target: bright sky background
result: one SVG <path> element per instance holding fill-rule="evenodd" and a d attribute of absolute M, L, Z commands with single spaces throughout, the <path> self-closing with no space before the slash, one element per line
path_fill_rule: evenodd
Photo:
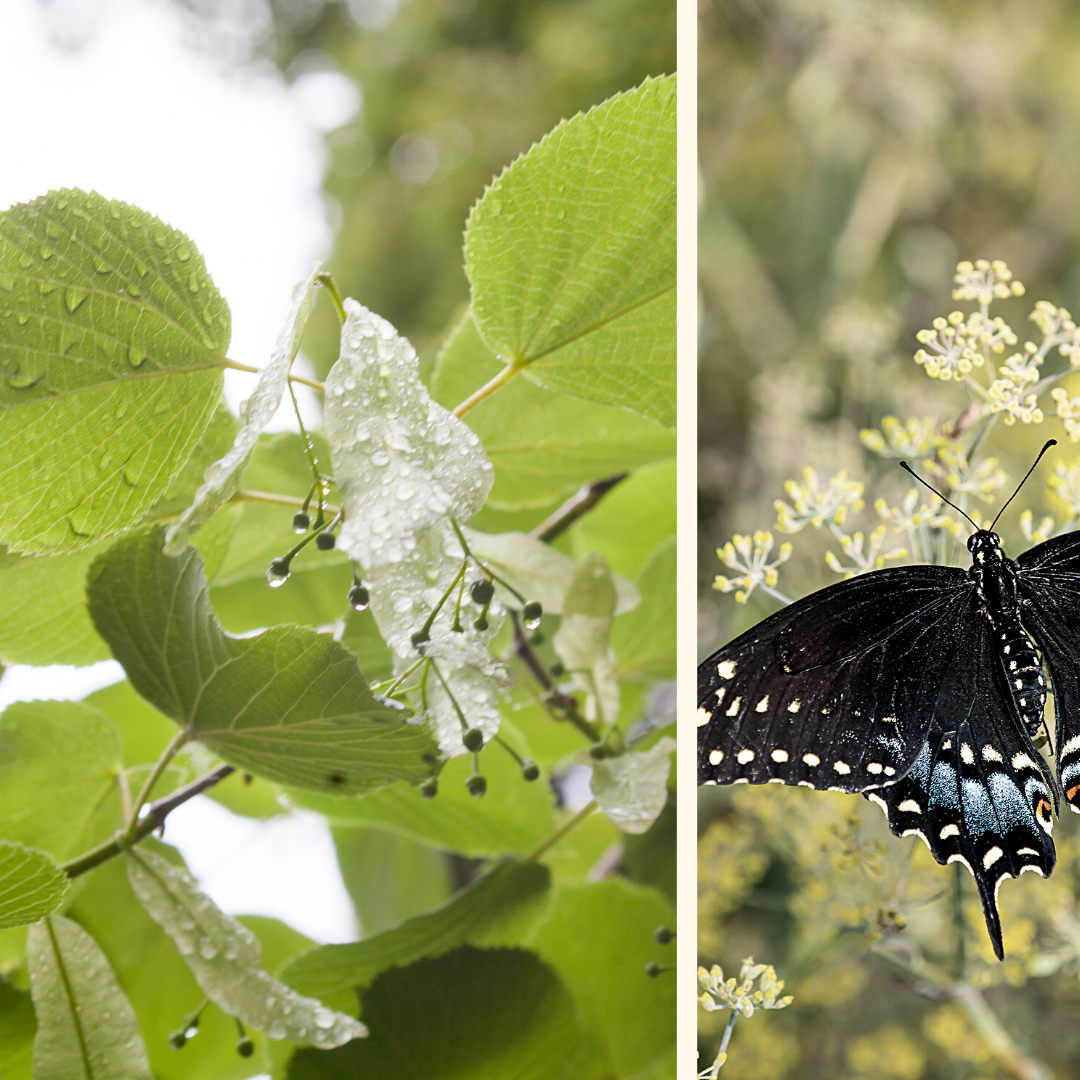
<path fill-rule="evenodd" d="M 96 5 L 107 18 L 82 50 L 62 51 L 50 43 L 36 0 L 0 0 L 0 102 L 0 209 L 69 185 L 137 204 L 187 233 L 197 244 L 232 312 L 233 334 L 229 357 L 258 367 L 267 361 L 289 306 L 292 286 L 332 249 L 332 210 L 319 190 L 325 161 L 320 134 L 349 120 L 361 105 L 357 90 L 345 77 L 326 72 L 305 75 L 290 87 L 274 71 L 224 75 L 181 43 L 181 24 L 169 5 L 151 0 L 121 0 Z M 165 838 L 178 846 L 208 892 L 229 912 L 274 915 L 319 941 L 347 941 L 357 937 L 353 911 L 339 873 L 328 829 L 318 815 L 293 815 L 259 823 L 236 816 L 203 796 L 170 816 Z M 0 705 L 37 698 L 77 698 L 124 677 L 119 665 L 113 661 L 83 669 L 11 667 L 0 680 Z M 228 372 L 225 392 L 234 411 L 253 385 L 254 376 Z M 295 418 L 279 412 L 270 429 L 295 428 Z M 304 402 L 305 411 L 318 415 L 313 395 Z"/>

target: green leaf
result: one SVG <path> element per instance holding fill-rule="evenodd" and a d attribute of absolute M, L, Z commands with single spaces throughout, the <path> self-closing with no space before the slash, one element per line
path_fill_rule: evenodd
<path fill-rule="evenodd" d="M 470 409 L 462 418 L 479 435 L 495 470 L 494 484 L 486 505 L 503 509 L 544 506 L 556 498 L 566 498 L 584 484 L 636 468 L 674 454 L 674 432 L 616 406 L 604 405 L 544 389 L 527 379 L 514 379 L 498 392 Z M 481 340 L 471 313 L 467 311 L 445 342 L 436 362 L 433 389 L 434 398 L 451 409 L 501 372 L 503 365 Z"/>
<path fill-rule="evenodd" d="M 479 766 L 487 781 L 487 793 L 480 799 L 470 796 L 464 784 L 471 770 L 471 759 L 467 756 L 448 761 L 439 776 L 437 797 L 427 801 L 415 787 L 398 783 L 358 799 L 336 798 L 297 791 L 289 794 L 294 803 L 324 813 L 332 824 L 383 828 L 435 847 L 476 858 L 528 852 L 544 841 L 556 828 L 550 793 L 542 782 L 524 783 L 518 765 L 499 746 L 491 746 L 482 753 Z"/>
<path fill-rule="evenodd" d="M 245 1080 L 253 1074 L 252 1062 L 241 1059 L 235 1049 L 237 1034 L 234 1021 L 215 1007 L 206 1008 L 200 1019 L 199 1032 L 179 1053 L 169 1045 L 168 1036 L 180 1026 L 183 1017 L 197 1008 L 206 998 L 169 938 L 147 914 L 132 893 L 123 859 L 107 863 L 82 879 L 85 883 L 68 914 L 90 932 L 105 952 L 121 986 L 134 1007 L 156 1080 Z M 151 848 L 166 858 L 181 863 L 177 850 L 147 839 L 140 847 Z M 265 1041 L 261 1033 L 252 1032 L 259 1054 Z"/>
<path fill-rule="evenodd" d="M 21 926 L 36 922 L 55 910 L 60 904 L 68 888 L 68 880 L 50 856 L 45 853 L 4 839 L 0 844 L 0 929 Z"/>
<path fill-rule="evenodd" d="M 342 877 L 353 902 L 363 937 L 367 938 L 444 902 L 452 892 L 449 863 L 444 854 L 428 846 L 381 829 L 335 828 L 332 832 Z"/>
<path fill-rule="evenodd" d="M 640 605 L 631 612 L 615 619 L 611 641 L 616 654 L 619 674 L 636 673 L 657 678 L 674 679 L 675 673 L 676 614 L 676 539 L 674 534 L 654 552 L 639 574 L 636 583 L 642 599 Z"/>
<path fill-rule="evenodd" d="M 132 526 L 153 506 L 194 450 L 219 400 L 230 329 L 229 312 L 190 239 L 136 207 L 76 190 L 63 190 L 0 213 L 0 538 L 17 551 L 44 553 L 79 549 Z"/>
<path fill-rule="evenodd" d="M 298 283 L 294 290 L 292 307 L 277 341 L 274 353 L 269 363 L 259 371 L 258 380 L 252 393 L 241 406 L 241 426 L 229 451 L 206 468 L 203 483 L 197 488 L 191 503 L 166 533 L 165 551 L 173 555 L 180 554 L 191 538 L 238 490 L 240 479 L 263 429 L 277 411 L 288 383 L 291 366 L 298 352 L 311 305 L 319 268 L 317 263 L 308 278 Z"/>
<path fill-rule="evenodd" d="M 36 1020 L 30 994 L 17 989 L 5 981 L 0 979 L 0 1075 L 5 1080 L 32 1080 L 32 1044 L 36 1029 Z"/>
<path fill-rule="evenodd" d="M 36 701 L 11 704 L 0 717 L 0 836 L 47 852 L 58 860 L 66 859 L 107 838 L 121 824 L 119 799 L 108 799 L 117 789 L 117 778 L 123 768 L 119 735 L 109 718 L 96 709 L 82 703 L 61 701 Z"/>
<path fill-rule="evenodd" d="M 670 756 L 676 745 L 674 739 L 665 736 L 647 750 L 627 752 L 618 756 L 594 761 L 590 788 L 600 808 L 619 829 L 630 834 L 638 834 L 646 832 L 662 811 L 667 801 L 667 783 L 671 765 Z"/>
<path fill-rule="evenodd" d="M 285 1039 L 329 1049 L 366 1034 L 366 1028 L 350 1016 L 327 1009 L 316 1000 L 302 996 L 269 975 L 261 965 L 261 944 L 252 932 L 216 907 L 196 886 L 188 872 L 147 849 L 131 849 L 126 856 L 131 886 L 145 909 L 173 941 L 204 992 L 222 1010 L 273 1039 Z"/>
<path fill-rule="evenodd" d="M 223 626 L 230 632 L 244 634 L 252 630 L 287 622 L 316 627 L 329 625 L 346 614 L 349 609 L 347 595 L 352 583 L 352 570 L 347 562 L 336 560 L 330 565 L 305 564 L 297 558 L 292 574 L 281 588 L 270 589 L 264 577 L 265 565 L 256 576 L 221 587 L 212 587 L 210 596 L 213 607 Z M 212 521 L 199 535 L 199 540 L 214 525 Z M 367 674 L 371 674 L 361 660 L 361 669 Z"/>
<path fill-rule="evenodd" d="M 392 677 L 393 667 L 393 655 L 381 637 L 370 610 L 360 612 L 350 611 L 346 617 L 343 632 L 339 641 L 357 657 L 358 664 L 367 677 L 372 680 L 384 680 Z"/>
<path fill-rule="evenodd" d="M 54 916 L 32 927 L 27 941 L 32 996 L 38 1025 L 33 1047 L 33 1072 L 35 1080 L 153 1080 L 145 1046 L 140 1036 L 133 1008 L 121 989 L 102 950 L 85 930 L 66 918 Z"/>
<path fill-rule="evenodd" d="M 602 551 L 615 571 L 634 579 L 660 543 L 676 531 L 676 460 L 671 458 L 635 473 L 612 490 L 586 515 L 568 530 L 572 553 L 579 558 L 594 550 Z"/>
<path fill-rule="evenodd" d="M 675 421 L 675 324 L 676 246 L 675 77 L 653 79 L 563 123 L 495 180 L 470 215 L 466 232 L 466 262 L 473 292 L 473 313 L 481 335 L 493 351 L 538 384 L 601 403 L 626 407 L 671 427 Z"/>
<path fill-rule="evenodd" d="M 70 664 L 81 666 L 110 658 L 108 647 L 95 631 L 86 607 L 85 582 L 87 567 L 106 545 L 100 544 L 81 551 L 51 556 L 22 556 L 12 553 L 0 553 L 0 594 L 3 598 L 3 616 L 0 620 L 0 656 L 5 662 L 37 665 Z"/>
<path fill-rule="evenodd" d="M 445 1080 L 597 1080 L 606 1075 L 593 1038 L 582 1025 L 575 1002 L 555 974 L 531 953 L 520 950 L 479 950 L 463 948 L 438 959 L 426 959 L 405 968 L 386 972 L 363 996 L 362 1011 L 374 1033 L 362 1046 L 351 1045 L 326 1054 L 300 1050 L 289 1065 L 288 1080 L 408 1080 L 425 1075 Z"/>
<path fill-rule="evenodd" d="M 668 958 L 652 936 L 658 926 L 676 927 L 674 909 L 657 891 L 614 878 L 591 884 L 565 884 L 556 889 L 547 917 L 525 943 L 553 968 L 575 997 L 591 1028 L 606 1041 L 612 1076 L 629 1077 L 645 1073 L 650 1064 L 673 1051 L 675 1035 L 674 977 L 647 978 L 644 971 L 646 963 Z"/>
<path fill-rule="evenodd" d="M 232 445 L 239 427 L 239 423 L 222 401 L 212 416 L 197 445 L 183 467 L 170 484 L 168 488 L 152 509 L 152 516 L 157 519 L 176 517 L 190 505 L 199 486 L 203 483 L 206 468 L 225 454 Z"/>
<path fill-rule="evenodd" d="M 176 558 L 162 553 L 160 528 L 122 538 L 90 568 L 88 595 L 95 624 L 125 668 L 134 689 L 198 740 L 235 766 L 264 778 L 315 790 L 354 794 L 402 780 L 418 782 L 433 772 L 437 747 L 424 727 L 404 722 L 405 709 L 372 695 L 352 655 L 327 635 L 296 627 L 276 627 L 259 636 L 239 639 L 225 635 L 210 606 L 201 559 L 192 547 Z"/>
<path fill-rule="evenodd" d="M 509 861 L 499 865 L 435 910 L 408 920 L 397 927 L 355 943 L 322 946 L 291 961 L 280 974 L 300 992 L 323 998 L 353 987 L 365 988 L 382 972 L 396 966 L 405 966 L 424 957 L 435 958 L 466 944 L 489 948 L 519 944 L 545 909 L 548 897 L 549 877 L 547 869 L 540 864 Z"/>

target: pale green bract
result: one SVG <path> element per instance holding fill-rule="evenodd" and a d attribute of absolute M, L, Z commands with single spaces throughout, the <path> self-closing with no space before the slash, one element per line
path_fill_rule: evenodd
<path fill-rule="evenodd" d="M 304 627 L 278 626 L 254 637 L 234 638 L 224 633 L 211 607 L 201 557 L 190 547 L 177 557 L 164 555 L 161 527 L 122 538 L 92 565 L 87 585 L 91 615 L 139 694 L 227 762 L 266 779 L 336 794 L 359 794 L 402 779 L 417 784 L 435 771 L 435 744 L 423 726 L 406 722 L 408 711 L 396 702 L 373 696 L 353 655 L 329 636 Z"/>
<path fill-rule="evenodd" d="M 578 566 L 564 601 L 561 625 L 553 640 L 553 645 L 568 672 L 572 673 L 581 689 L 586 693 L 586 717 L 591 720 L 600 719 L 610 724 L 618 718 L 620 694 L 616 670 L 616 656 L 610 644 L 613 619 L 616 609 L 617 595 L 612 573 L 601 553 L 594 552 L 587 555 Z"/>
<path fill-rule="evenodd" d="M 464 529 L 466 538 L 474 554 L 526 597 L 540 602 L 545 614 L 563 614 L 565 602 L 578 570 L 578 563 L 557 549 L 527 534 L 517 532 L 490 534 Z M 620 615 L 636 609 L 641 599 L 637 587 L 621 575 L 612 574 L 615 593 L 614 615 Z M 502 586 L 496 585 L 497 594 L 507 596 Z"/>
<path fill-rule="evenodd" d="M 87 932 L 65 917 L 53 916 L 31 927 L 28 935 L 27 950 L 32 997 L 38 1026 L 33 1045 L 33 1080 L 152 1080 L 151 1070 L 132 1006 L 121 989 L 105 955 Z"/>
<path fill-rule="evenodd" d="M 79 549 L 131 527 L 144 516 L 188 459 L 218 403 L 230 330 L 229 313 L 192 241 L 151 215 L 126 204 L 76 190 L 62 190 L 0 213 L 0 539 L 13 550 L 38 554 Z"/>
<path fill-rule="evenodd" d="M 401 562 L 414 552 L 425 533 L 437 522 L 451 516 L 463 522 L 482 508 L 492 483 L 492 467 L 477 436 L 463 422 L 432 399 L 419 377 L 417 353 L 391 324 L 350 298 L 344 301 L 347 317 L 341 333 L 340 356 L 327 377 L 324 410 L 335 480 L 341 494 L 347 516 L 336 545 L 363 568 L 370 581 L 383 569 Z"/>
<path fill-rule="evenodd" d="M 149 850 L 132 850 L 127 853 L 128 876 L 138 900 L 171 939 L 204 992 L 220 1009 L 276 1040 L 286 1039 L 328 1050 L 367 1034 L 367 1028 L 355 1018 L 327 1008 L 318 1001 L 302 995 L 270 976 L 261 966 L 261 946 L 253 933 L 215 906 L 197 887 L 188 873 Z"/>
<path fill-rule="evenodd" d="M 667 781 L 670 769 L 670 755 L 676 748 L 675 740 L 665 736 L 648 750 L 640 752 L 628 752 L 616 757 L 588 762 L 592 766 L 591 789 L 594 797 L 605 814 L 621 831 L 638 835 L 647 831 L 663 809 L 667 799 Z"/>
<path fill-rule="evenodd" d="M 558 126 L 492 183 L 470 216 L 466 232 L 466 265 L 472 287 L 474 319 L 485 342 L 502 360 L 542 386 L 598 402 L 626 407 L 671 427 L 675 421 L 676 199 L 675 76 L 647 81 Z"/>
<path fill-rule="evenodd" d="M 192 503 L 166 533 L 165 548 L 166 554 L 179 554 L 187 545 L 191 536 L 213 516 L 239 489 L 240 476 L 250 459 L 260 434 L 277 410 L 288 383 L 291 366 L 298 352 L 311 307 L 320 267 L 316 262 L 308 279 L 298 283 L 294 290 L 292 307 L 278 338 L 272 360 L 261 369 L 254 391 L 242 405 L 240 412 L 241 426 L 229 451 L 206 469 L 203 484 L 197 489 Z"/>
<path fill-rule="evenodd" d="M 0 844 L 0 929 L 31 924 L 58 908 L 67 890 L 68 880 L 46 853 L 4 839 Z"/>

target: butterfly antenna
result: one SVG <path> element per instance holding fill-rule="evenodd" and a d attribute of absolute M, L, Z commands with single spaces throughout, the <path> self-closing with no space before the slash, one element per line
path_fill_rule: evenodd
<path fill-rule="evenodd" d="M 935 493 L 944 502 L 965 517 L 973 526 L 978 531 L 980 528 L 964 511 L 953 503 L 922 478 L 908 465 L 906 461 L 900 460 L 899 465 L 919 482 Z"/>
<path fill-rule="evenodd" d="M 1035 461 L 1017 487 L 1010 499 L 1004 504 L 991 524 L 990 529 L 992 530 L 996 522 L 1034 470 L 1043 456 L 1050 447 L 1057 444 L 1057 440 L 1051 439 L 1045 443 Z"/>

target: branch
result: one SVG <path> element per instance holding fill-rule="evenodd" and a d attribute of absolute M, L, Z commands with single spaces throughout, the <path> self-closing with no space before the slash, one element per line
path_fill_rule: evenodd
<path fill-rule="evenodd" d="M 550 543 L 593 507 L 609 491 L 627 477 L 629 473 L 621 473 L 614 476 L 596 481 L 583 486 L 544 521 L 531 530 L 530 536 L 546 543 Z"/>
<path fill-rule="evenodd" d="M 160 799 L 149 805 L 146 812 L 139 820 L 130 840 L 125 840 L 123 829 L 111 840 L 62 865 L 61 869 L 68 878 L 76 878 L 121 853 L 126 847 L 141 841 L 153 832 L 164 828 L 165 820 L 169 813 L 195 796 L 209 789 L 235 771 L 234 766 L 222 764 L 209 773 L 167 796 Z"/>

